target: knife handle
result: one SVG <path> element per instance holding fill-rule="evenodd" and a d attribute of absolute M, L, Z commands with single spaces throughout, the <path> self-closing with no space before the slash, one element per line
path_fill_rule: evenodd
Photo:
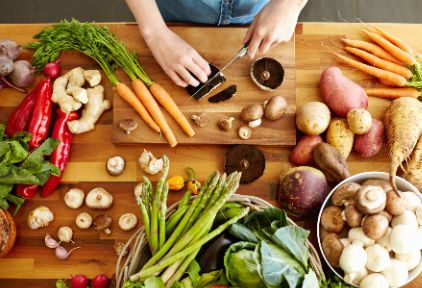
<path fill-rule="evenodd" d="M 246 55 L 250 42 L 250 40 L 246 42 L 243 46 L 238 52 L 238 54 L 237 52 L 238 57 L 242 57 Z"/>

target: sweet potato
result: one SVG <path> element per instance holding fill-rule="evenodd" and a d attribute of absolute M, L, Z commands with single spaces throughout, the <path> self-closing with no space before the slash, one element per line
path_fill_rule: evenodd
<path fill-rule="evenodd" d="M 354 136 L 353 132 L 351 132 L 345 119 L 335 118 L 331 122 L 327 130 L 326 138 L 326 142 L 330 144 L 334 147 L 338 149 L 346 160 L 352 150 L 353 146 Z"/>
<path fill-rule="evenodd" d="M 297 165 L 306 165 L 312 163 L 313 159 L 312 158 L 312 152 L 316 145 L 324 141 L 322 139 L 319 135 L 306 135 L 301 138 L 297 144 L 293 149 L 290 154 L 290 158 L 289 156 L 291 162 Z"/>
<path fill-rule="evenodd" d="M 320 90 L 323 101 L 328 105 L 332 112 L 341 117 L 346 117 L 350 109 L 357 108 L 367 108 L 368 104 L 368 97 L 364 89 L 356 83 L 346 78 L 338 67 L 333 66 L 324 70 L 321 75 L 320 84 Z"/>
<path fill-rule="evenodd" d="M 329 108 L 324 103 L 320 102 L 308 102 L 298 109 L 296 116 L 296 124 L 299 130 L 308 135 L 318 135 L 324 132 L 327 128 L 330 122 L 331 117 Z"/>
<path fill-rule="evenodd" d="M 395 182 L 395 178 L 399 166 L 401 166 L 403 161 L 408 161 L 413 150 L 422 133 L 422 103 L 416 99 L 408 97 L 404 97 L 395 100 L 391 103 L 385 114 L 384 124 L 386 127 L 386 131 L 389 149 L 390 163 L 390 181 L 394 190 L 397 191 L 397 187 Z"/>
<path fill-rule="evenodd" d="M 313 159 L 314 161 L 327 178 L 327 181 L 337 183 L 345 179 L 350 176 L 350 173 L 345 159 L 338 149 L 327 143 L 320 143 L 314 148 L 313 153 Z"/>
<path fill-rule="evenodd" d="M 380 121 L 376 119 L 373 119 L 371 128 L 370 128 L 369 132 L 365 133 L 361 135 L 356 135 L 354 141 L 353 150 L 363 158 L 367 158 L 371 157 L 375 155 L 379 152 L 382 147 L 385 137 L 384 124 Z"/>

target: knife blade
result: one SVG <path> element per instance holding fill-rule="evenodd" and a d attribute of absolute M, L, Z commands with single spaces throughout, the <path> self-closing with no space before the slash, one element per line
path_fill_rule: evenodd
<path fill-rule="evenodd" d="M 237 52 L 234 58 L 233 58 L 221 69 L 212 77 L 205 82 L 200 89 L 199 89 L 193 94 L 190 96 L 194 97 L 201 91 L 211 82 L 219 75 L 221 75 L 222 71 L 223 71 L 238 60 L 239 59 L 246 55 L 248 48 L 249 44 L 249 40 L 248 42 L 244 44 L 242 48 Z"/>

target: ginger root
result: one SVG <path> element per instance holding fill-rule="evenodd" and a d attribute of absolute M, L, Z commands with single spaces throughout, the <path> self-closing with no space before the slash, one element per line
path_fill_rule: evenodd
<path fill-rule="evenodd" d="M 71 86 L 66 89 L 66 94 L 71 95 L 72 95 L 75 100 L 83 104 L 87 104 L 88 102 L 87 90 L 81 87 L 75 86 Z"/>
<path fill-rule="evenodd" d="M 112 107 L 108 100 L 104 100 L 104 88 L 101 84 L 92 88 L 87 89 L 88 98 L 88 102 L 83 110 L 81 118 L 77 120 L 71 121 L 67 123 L 70 131 L 74 134 L 80 134 L 94 129 L 95 124 L 103 112 L 108 109 Z"/>
<path fill-rule="evenodd" d="M 60 106 L 61 110 L 65 113 L 69 113 L 73 111 L 75 111 L 81 108 L 82 104 L 74 99 L 75 98 L 71 96 L 66 93 L 66 87 L 69 81 L 67 74 L 57 78 L 54 82 L 53 86 L 52 101 Z"/>
<path fill-rule="evenodd" d="M 101 74 L 99 70 L 85 70 L 83 73 L 83 75 L 85 79 L 91 87 L 93 87 L 101 83 Z"/>
<path fill-rule="evenodd" d="M 85 83 L 85 79 L 83 73 L 84 73 L 84 69 L 80 67 L 78 67 L 71 70 L 67 73 L 64 75 L 68 77 L 68 84 L 67 88 L 69 88 L 73 86 L 80 87 L 82 87 Z"/>

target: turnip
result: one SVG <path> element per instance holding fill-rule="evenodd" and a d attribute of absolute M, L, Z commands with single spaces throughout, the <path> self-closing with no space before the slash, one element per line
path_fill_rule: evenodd
<path fill-rule="evenodd" d="M 21 53 L 22 49 L 22 46 L 18 45 L 17 44 L 17 43 L 12 40 L 6 39 L 0 39 L 0 47 L 2 47 L 5 49 L 6 55 L 9 58 L 13 61 L 17 59 Z"/>
<path fill-rule="evenodd" d="M 9 75 L 9 77 L 12 83 L 17 86 L 22 88 L 25 87 L 29 86 L 32 82 L 34 78 L 35 69 L 28 61 L 24 60 L 19 60 L 15 62 L 14 61 L 14 66 L 13 70 Z"/>

